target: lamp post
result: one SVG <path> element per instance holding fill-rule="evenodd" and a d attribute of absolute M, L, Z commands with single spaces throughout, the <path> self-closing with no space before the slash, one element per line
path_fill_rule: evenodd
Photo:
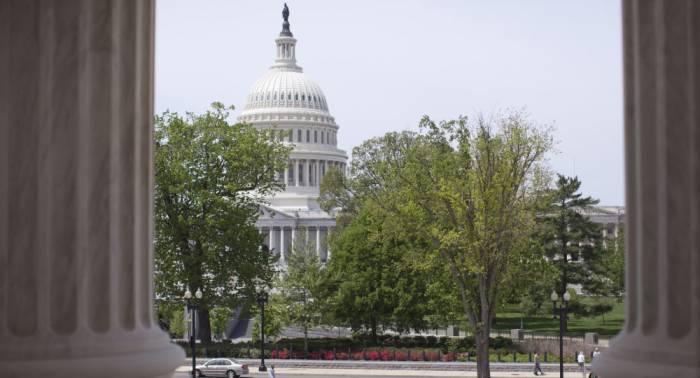
<path fill-rule="evenodd" d="M 559 317 L 560 324 L 559 331 L 559 346 L 560 378 L 564 378 L 563 351 L 563 344 L 564 322 L 565 317 L 566 319 L 568 308 L 568 304 L 570 300 L 570 295 L 567 291 L 563 295 L 562 302 L 559 301 L 559 297 L 554 290 L 551 294 L 550 298 L 552 302 L 554 315 Z"/>
<path fill-rule="evenodd" d="M 265 320 L 264 313 L 265 305 L 268 300 L 268 294 L 265 290 L 265 285 L 264 281 L 260 280 L 256 280 L 256 296 L 257 302 L 260 307 L 261 313 L 260 342 L 261 356 L 261 363 L 259 367 L 259 371 L 262 372 L 267 371 L 264 358 L 265 358 L 264 341 L 265 341 L 264 334 Z"/>
<path fill-rule="evenodd" d="M 196 371 L 196 316 L 197 306 L 196 301 L 192 301 L 192 293 L 188 288 L 184 294 L 184 296 L 187 302 L 187 310 L 190 311 L 191 326 L 190 339 L 190 344 L 192 352 L 192 377 L 197 378 Z M 196 299 L 202 299 L 202 291 L 198 288 L 194 295 Z"/>

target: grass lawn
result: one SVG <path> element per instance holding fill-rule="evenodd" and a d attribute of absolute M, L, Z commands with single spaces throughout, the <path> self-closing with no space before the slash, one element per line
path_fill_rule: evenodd
<path fill-rule="evenodd" d="M 569 332 L 576 333 L 595 332 L 603 336 L 614 336 L 622 329 L 624 322 L 624 303 L 620 302 L 614 301 L 614 306 L 612 311 L 602 316 L 593 318 L 570 315 L 568 328 Z M 524 329 L 534 331 L 540 331 L 559 332 L 559 321 L 555 319 L 549 314 L 542 314 L 523 318 Z M 506 330 L 520 328 L 521 314 L 516 305 L 497 313 L 494 326 L 495 329 Z M 583 301 L 590 303 L 594 303 L 596 298 L 584 298 Z"/>

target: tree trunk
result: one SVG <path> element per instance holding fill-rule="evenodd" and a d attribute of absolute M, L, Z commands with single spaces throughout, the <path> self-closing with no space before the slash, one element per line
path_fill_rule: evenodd
<path fill-rule="evenodd" d="M 376 319 L 372 319 L 371 331 L 373 342 L 373 343 L 376 347 L 378 344 L 378 340 L 377 327 L 378 329 L 377 321 Z"/>
<path fill-rule="evenodd" d="M 476 339 L 477 353 L 477 378 L 490 378 L 489 350 L 489 338 L 490 328 L 487 326 L 482 326 L 480 330 L 477 330 L 475 335 Z"/>
<path fill-rule="evenodd" d="M 198 323 L 197 336 L 203 343 L 211 342 L 211 330 L 209 313 L 209 309 L 206 307 L 200 307 L 197 312 Z"/>

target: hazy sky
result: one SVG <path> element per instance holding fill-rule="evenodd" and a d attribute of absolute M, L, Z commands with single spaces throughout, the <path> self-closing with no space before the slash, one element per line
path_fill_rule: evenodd
<path fill-rule="evenodd" d="M 291 30 L 297 40 L 297 63 L 323 88 L 331 113 L 340 127 L 338 143 L 350 155 L 352 148 L 371 136 L 378 136 L 390 130 L 414 129 L 424 113 L 438 120 L 507 108 L 526 108 L 535 122 L 554 125 L 558 151 L 549 158 L 555 171 L 570 175 L 575 172 L 582 180 L 584 193 L 599 198 L 604 205 L 624 205 L 620 4 L 612 0 L 560 1 L 464 1 L 399 1 L 355 0 L 351 1 L 289 0 Z M 203 111 L 215 100 L 241 109 L 250 86 L 265 73 L 275 58 L 275 39 L 281 30 L 283 1 L 188 1 L 162 0 L 157 2 L 156 51 L 156 111 Z"/>

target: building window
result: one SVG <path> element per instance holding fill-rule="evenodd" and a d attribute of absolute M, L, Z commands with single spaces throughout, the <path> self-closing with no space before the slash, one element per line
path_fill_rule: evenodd
<path fill-rule="evenodd" d="M 306 130 L 306 142 L 309 143 L 310 143 L 310 130 Z"/>
<path fill-rule="evenodd" d="M 302 141 L 302 130 L 300 129 L 298 129 L 297 137 L 297 141 L 300 142 Z"/>
<path fill-rule="evenodd" d="M 318 131 L 315 130 L 314 133 L 314 143 L 318 143 Z"/>
<path fill-rule="evenodd" d="M 295 100 L 298 101 L 299 99 L 299 95 L 297 94 L 299 93 L 295 94 Z"/>
<path fill-rule="evenodd" d="M 324 131 L 321 131 L 321 143 L 324 144 L 325 142 L 324 135 Z"/>
<path fill-rule="evenodd" d="M 289 129 L 288 132 L 288 140 L 289 142 L 293 142 L 293 129 Z"/>

